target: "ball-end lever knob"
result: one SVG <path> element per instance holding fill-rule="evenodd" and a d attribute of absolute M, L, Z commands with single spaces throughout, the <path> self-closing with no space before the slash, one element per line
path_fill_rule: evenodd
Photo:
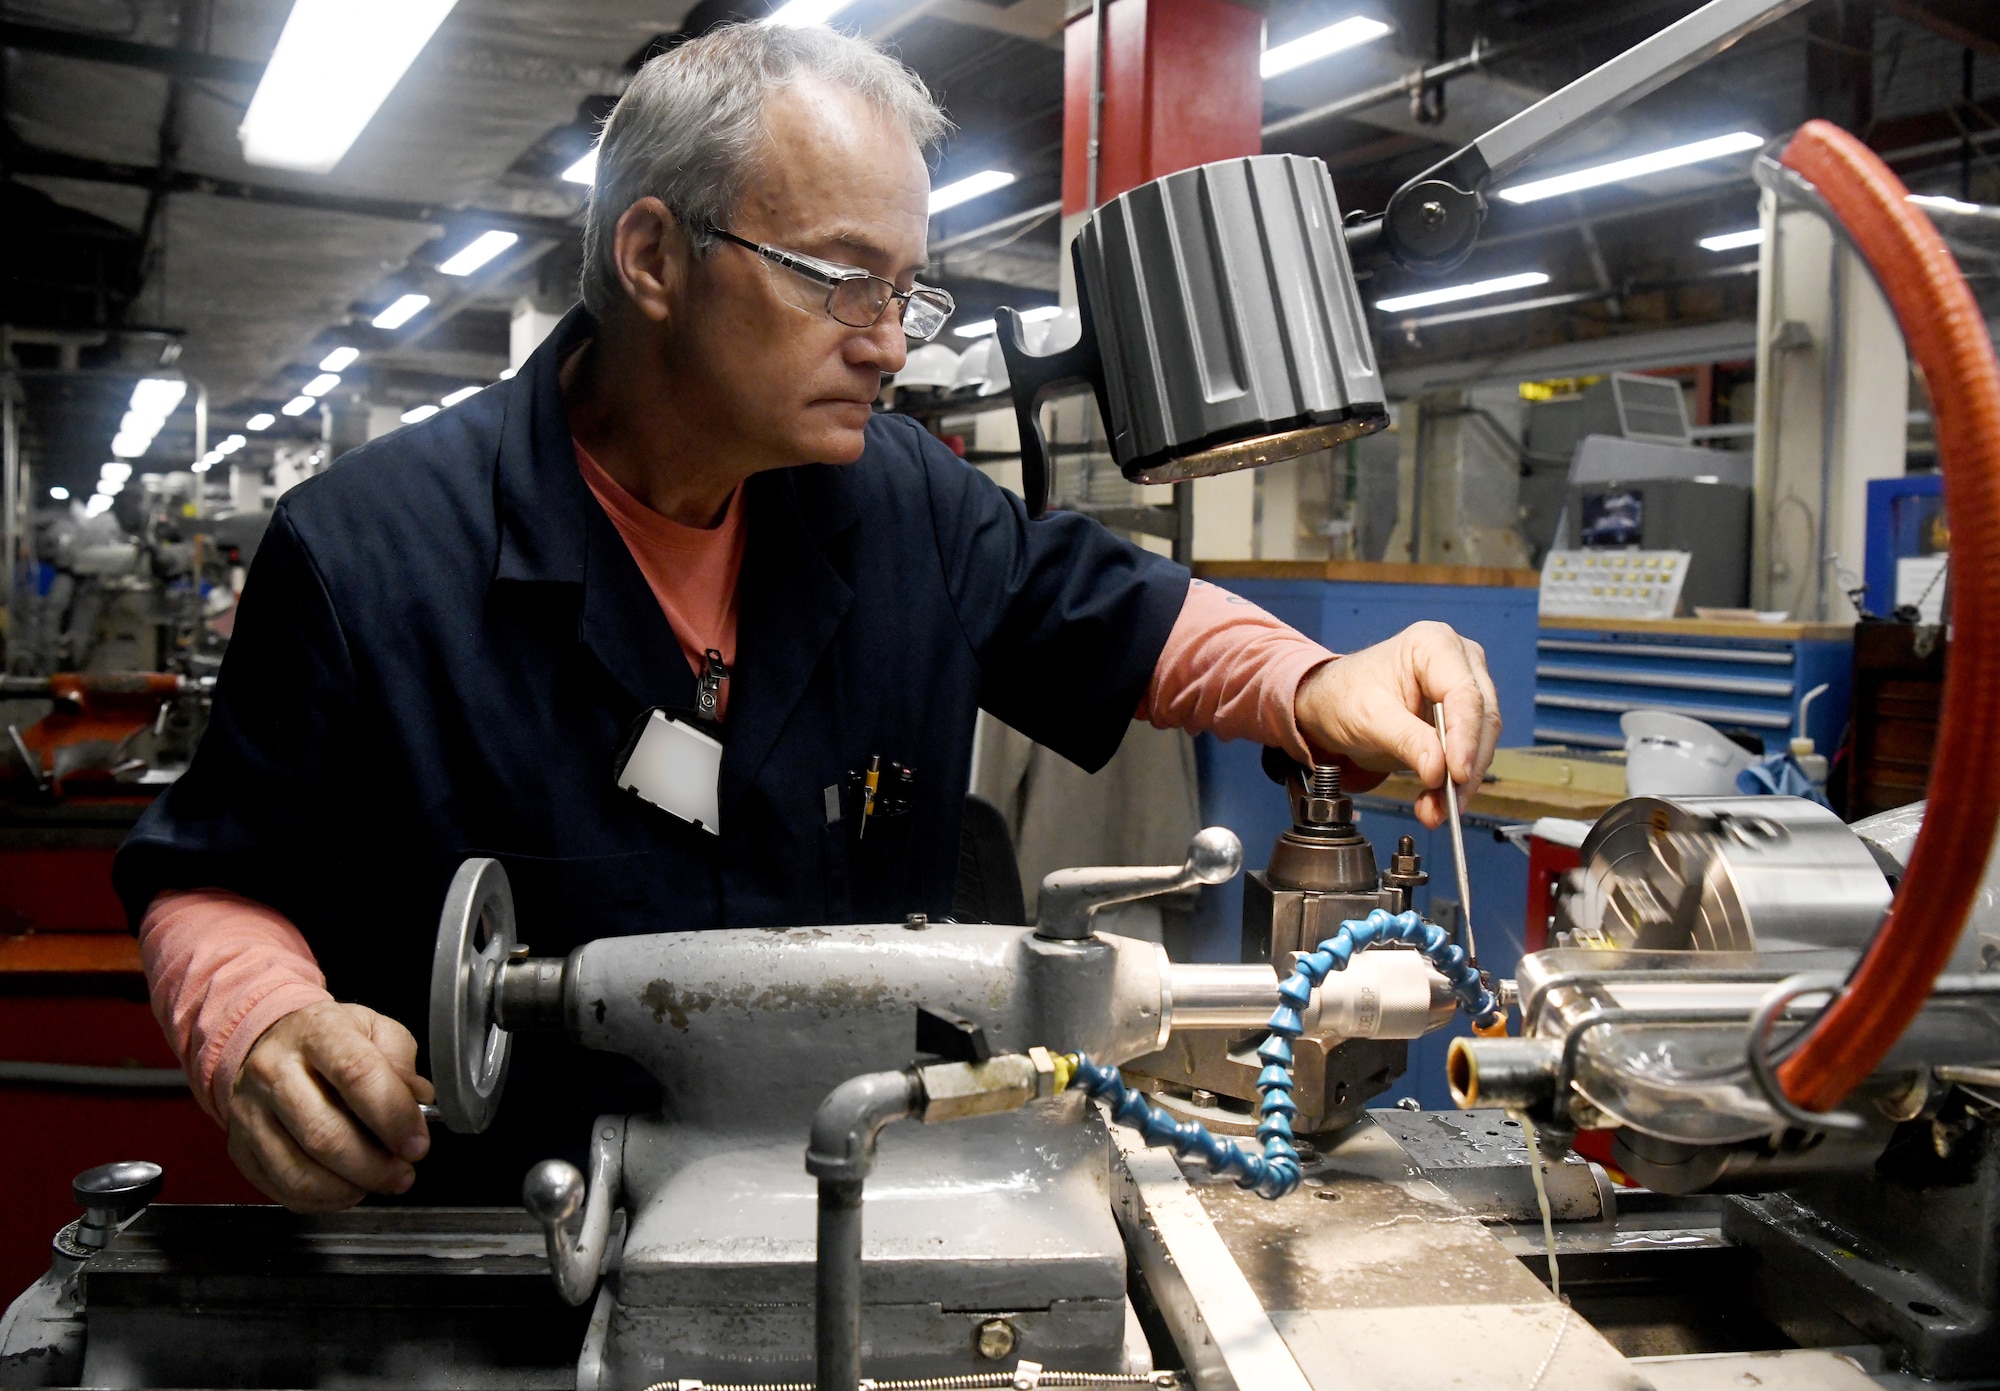
<path fill-rule="evenodd" d="M 150 1161 L 122 1161 L 96 1166 L 77 1175 L 72 1184 L 72 1198 L 86 1213 L 75 1232 L 78 1245 L 101 1250 L 116 1231 L 150 1204 L 161 1190 L 164 1169 Z"/>
<path fill-rule="evenodd" d="M 546 1160 L 538 1163 L 528 1172 L 523 1187 L 523 1204 L 527 1211 L 548 1231 L 555 1232 L 566 1228 L 581 1210 L 587 1197 L 585 1176 L 573 1165 L 563 1160 Z"/>
<path fill-rule="evenodd" d="M 1214 885 L 1228 882 L 1240 872 L 1243 862 L 1243 848 L 1239 836 L 1225 827 L 1210 827 L 1199 831 L 1191 841 L 1185 872 L 1187 877 L 1200 884 Z"/>

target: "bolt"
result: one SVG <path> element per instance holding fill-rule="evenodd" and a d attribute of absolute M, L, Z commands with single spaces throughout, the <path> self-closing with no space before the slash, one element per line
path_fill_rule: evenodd
<path fill-rule="evenodd" d="M 1005 1319 L 993 1318 L 980 1324 L 977 1331 L 976 1349 L 983 1359 L 995 1361 L 1005 1358 L 1012 1354 L 1017 1344 L 1016 1330 Z"/>
<path fill-rule="evenodd" d="M 1419 210 L 1420 218 L 1426 227 L 1435 228 L 1442 225 L 1446 219 L 1447 212 L 1443 204 L 1435 200 L 1429 200 L 1422 204 Z"/>
<path fill-rule="evenodd" d="M 1191 1091 L 1190 1100 L 1193 1105 L 1204 1107 L 1211 1107 L 1215 1105 L 1217 1098 L 1213 1092 L 1197 1088 Z"/>
<path fill-rule="evenodd" d="M 930 925 L 926 913 L 911 913 L 906 915 L 903 926 L 906 930 L 917 931 L 927 930 Z"/>
<path fill-rule="evenodd" d="M 1337 1202 L 1343 1200 L 1340 1191 L 1328 1188 L 1322 1188 L 1315 1192 L 1315 1198 L 1322 1201 Z"/>
<path fill-rule="evenodd" d="M 1421 1102 L 1412 1097 L 1399 1098 L 1395 1103 L 1398 1109 L 1413 1112 L 1421 1112 L 1423 1108 Z"/>

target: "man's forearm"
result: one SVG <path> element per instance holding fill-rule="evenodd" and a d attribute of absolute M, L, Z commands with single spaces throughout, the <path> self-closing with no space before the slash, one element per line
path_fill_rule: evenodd
<path fill-rule="evenodd" d="M 140 947 L 153 1010 L 188 1075 L 198 1103 L 219 1122 L 248 1050 L 273 1023 L 295 1011 L 331 998 L 311 949 L 290 921 L 267 906 L 220 889 L 162 893 L 154 899 L 140 927 Z"/>
<path fill-rule="evenodd" d="M 1336 655 L 1251 602 L 1201 580 L 1192 581 L 1182 612 L 1171 632 L 1137 716 L 1159 727 L 1211 733 L 1225 739 L 1251 739 L 1283 750 L 1304 763 L 1315 757 L 1296 719 L 1296 695 L 1305 679 Z M 1357 772 L 1357 777 L 1371 785 L 1380 777 Z"/>

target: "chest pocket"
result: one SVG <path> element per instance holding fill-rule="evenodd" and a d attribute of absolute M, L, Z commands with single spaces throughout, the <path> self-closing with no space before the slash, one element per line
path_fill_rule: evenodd
<path fill-rule="evenodd" d="M 498 859 L 506 871 L 516 906 L 518 938 L 538 956 L 562 955 L 596 938 L 662 932 L 699 924 L 682 921 L 684 913 L 668 914 L 666 900 L 672 869 L 665 854 L 656 850 L 573 857 L 544 857 L 487 850 L 472 852 Z"/>

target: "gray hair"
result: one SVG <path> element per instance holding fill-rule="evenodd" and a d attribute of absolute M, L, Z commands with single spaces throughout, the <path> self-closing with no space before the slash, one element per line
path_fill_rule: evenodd
<path fill-rule="evenodd" d="M 590 312 L 600 317 L 623 297 L 614 255 L 614 228 L 626 210 L 643 197 L 658 197 L 677 218 L 696 255 L 706 255 L 715 242 L 707 226 L 727 221 L 763 153 L 763 107 L 772 92 L 812 78 L 853 91 L 902 124 L 921 150 L 930 151 L 950 127 L 941 109 L 916 73 L 869 42 L 821 27 L 792 27 L 761 23 L 725 25 L 648 61 L 636 75 L 604 125 L 584 226 L 581 295 Z"/>

